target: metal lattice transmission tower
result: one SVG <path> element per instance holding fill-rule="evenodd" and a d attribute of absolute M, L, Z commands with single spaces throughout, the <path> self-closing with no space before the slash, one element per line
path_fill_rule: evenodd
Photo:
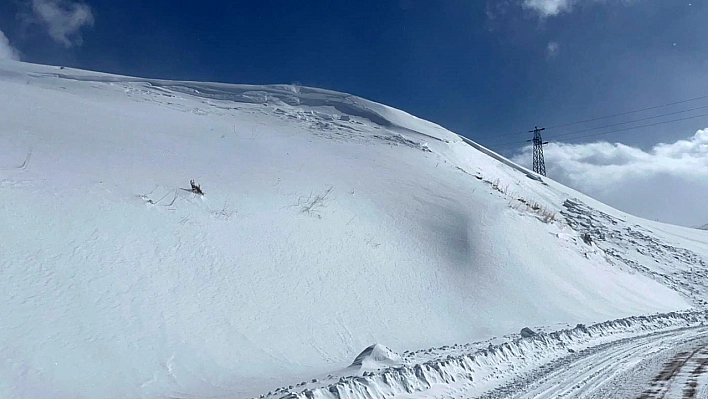
<path fill-rule="evenodd" d="M 532 140 L 527 140 L 533 142 L 533 171 L 543 176 L 546 176 L 545 159 L 544 160 L 543 146 L 549 142 L 543 142 L 541 134 L 541 131 L 545 130 L 545 128 L 540 128 L 536 127 L 532 130 L 528 132 L 535 134 Z"/>

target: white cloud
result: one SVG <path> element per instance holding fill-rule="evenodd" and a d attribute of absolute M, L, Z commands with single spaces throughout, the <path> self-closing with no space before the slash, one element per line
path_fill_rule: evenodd
<path fill-rule="evenodd" d="M 540 17 L 544 18 L 553 17 L 565 12 L 571 12 L 573 8 L 579 5 L 585 5 L 594 3 L 609 2 L 606 0 L 522 0 L 521 6 L 525 9 L 531 10 L 539 14 Z M 613 0 L 608 3 L 623 3 L 628 4 L 638 0 Z"/>
<path fill-rule="evenodd" d="M 508 13 L 509 9 L 513 7 L 512 6 L 511 0 L 499 0 L 495 1 L 487 1 L 486 8 L 486 13 L 489 21 L 494 21 L 500 17 Z"/>
<path fill-rule="evenodd" d="M 5 59 L 18 60 L 20 59 L 18 51 L 11 45 L 8 39 L 2 31 L 0 31 L 0 59 Z"/>
<path fill-rule="evenodd" d="M 542 17 L 549 17 L 557 15 L 565 11 L 570 11 L 572 7 L 578 0 L 524 0 L 522 4 L 523 8 L 534 10 Z"/>
<path fill-rule="evenodd" d="M 83 41 L 81 34 L 81 28 L 93 26 L 94 20 L 93 14 L 89 5 L 68 0 L 31 0 L 33 15 L 47 30 L 51 38 L 68 48 L 81 45 Z"/>
<path fill-rule="evenodd" d="M 698 131 L 692 138 L 668 144 L 658 144 L 647 151 L 617 143 L 600 142 L 581 144 L 550 143 L 545 149 L 546 166 L 549 177 L 626 212 L 650 219 L 690 226 L 699 226 L 708 222 L 708 208 L 705 204 L 708 193 L 708 129 Z M 521 153 L 512 158 L 515 162 L 527 166 L 531 163 L 531 148 L 526 146 Z"/>
<path fill-rule="evenodd" d="M 551 41 L 553 42 L 549 42 L 546 49 L 546 53 L 548 57 L 554 57 L 558 55 L 560 50 L 560 48 L 559 43 L 555 42 Z"/>

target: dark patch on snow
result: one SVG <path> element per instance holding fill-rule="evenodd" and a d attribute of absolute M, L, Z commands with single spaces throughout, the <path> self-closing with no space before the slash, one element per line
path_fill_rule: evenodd
<path fill-rule="evenodd" d="M 523 338 L 528 338 L 538 335 L 534 331 L 527 327 L 524 327 L 521 331 L 520 333 Z"/>

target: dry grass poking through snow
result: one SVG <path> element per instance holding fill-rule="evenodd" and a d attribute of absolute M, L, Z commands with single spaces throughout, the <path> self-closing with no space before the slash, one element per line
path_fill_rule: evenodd
<path fill-rule="evenodd" d="M 522 207 L 524 207 L 533 211 L 540 216 L 542 221 L 545 223 L 549 223 L 557 221 L 556 215 L 557 216 L 556 212 L 553 211 L 548 208 L 537 203 L 538 202 L 529 201 L 523 198 L 518 198 L 516 203 L 512 203 L 512 208 L 518 210 Z"/>
<path fill-rule="evenodd" d="M 500 181 L 501 180 L 497 179 L 493 182 L 490 182 L 485 180 L 485 182 L 489 183 L 493 189 L 501 193 L 501 194 L 508 195 L 508 185 L 502 186 L 500 186 Z"/>
<path fill-rule="evenodd" d="M 531 210 L 541 217 L 539 218 L 545 223 L 551 223 L 557 221 L 557 213 L 546 207 L 541 205 L 536 202 L 527 200 L 523 198 L 517 198 L 516 202 L 511 202 L 511 207 L 514 209 L 519 210 L 523 207 Z M 492 189 L 506 196 L 514 197 L 514 193 L 509 193 L 509 185 L 501 185 L 499 179 L 492 181 L 483 179 L 481 176 L 474 176 L 478 179 L 490 185 Z"/>
<path fill-rule="evenodd" d="M 312 192 L 308 197 L 299 197 L 297 206 L 300 208 L 300 213 L 309 214 L 307 215 L 316 216 L 321 219 L 322 217 L 320 212 L 326 205 L 326 200 L 330 193 L 331 193 L 333 189 L 332 185 L 322 193 L 315 195 L 314 196 Z"/>

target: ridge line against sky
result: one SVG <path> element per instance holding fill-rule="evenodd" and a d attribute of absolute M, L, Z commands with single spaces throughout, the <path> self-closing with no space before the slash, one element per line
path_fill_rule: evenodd
<path fill-rule="evenodd" d="M 0 57 L 143 77 L 259 84 L 294 83 L 351 93 L 401 109 L 434 122 L 483 144 L 496 143 L 503 134 L 564 121 L 586 119 L 708 94 L 708 0 L 678 2 L 674 0 L 508 0 L 423 2 L 418 0 L 362 1 L 354 5 L 337 2 L 322 4 L 208 2 L 201 4 L 165 0 L 116 2 L 109 0 L 14 0 L 0 4 Z M 677 194 L 670 206 L 684 208 L 688 198 L 699 198 L 708 192 L 696 179 L 708 179 L 704 165 L 693 152 L 681 153 L 682 148 L 702 149 L 704 136 L 695 134 L 708 126 L 708 118 L 698 118 L 670 124 L 617 133 L 605 139 L 623 144 L 602 143 L 556 144 L 547 150 L 548 175 L 629 212 L 648 200 L 622 196 L 598 185 L 626 185 L 627 179 L 647 187 L 669 183 Z M 608 177 L 576 179 L 580 167 L 597 172 L 608 166 L 599 161 L 602 152 L 644 154 L 626 161 L 621 167 L 642 169 L 641 176 L 627 172 L 619 181 Z M 638 162 L 655 156 L 657 142 L 676 146 L 675 159 L 688 158 L 699 165 L 689 169 L 645 168 Z M 674 212 L 665 205 L 635 214 L 682 224 L 701 225 L 708 221 L 708 212 L 691 206 L 681 216 L 659 217 Z M 503 150 L 503 154 L 525 164 L 528 149 Z M 690 222 L 689 212 L 701 220 Z M 692 141 L 693 147 L 679 144 Z M 590 122 L 587 129 L 599 126 Z"/>

